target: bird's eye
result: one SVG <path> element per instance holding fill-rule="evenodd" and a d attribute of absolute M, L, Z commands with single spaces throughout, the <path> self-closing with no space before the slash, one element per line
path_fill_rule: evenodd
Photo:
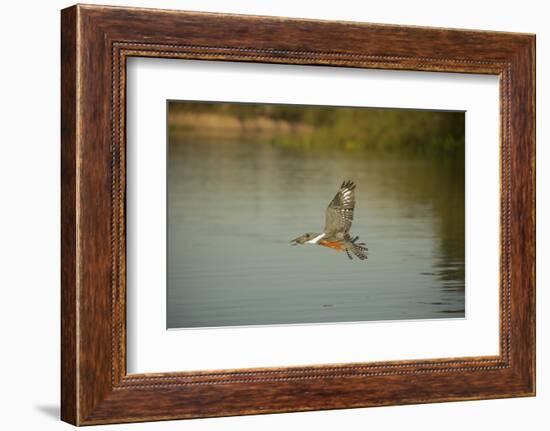
<path fill-rule="evenodd" d="M 308 234 L 306 234 L 305 237 L 308 238 L 311 236 Z"/>

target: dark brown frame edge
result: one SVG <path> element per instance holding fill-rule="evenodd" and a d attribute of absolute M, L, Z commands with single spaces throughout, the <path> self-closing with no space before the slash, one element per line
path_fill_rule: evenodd
<path fill-rule="evenodd" d="M 79 5 L 62 10 L 61 43 L 62 54 L 61 133 L 62 244 L 61 329 L 61 419 L 76 425 L 328 409 L 525 396 L 535 395 L 535 35 L 523 34 L 230 15 Z M 125 67 L 128 56 L 137 56 L 352 67 L 492 74 L 500 76 L 501 136 L 501 170 L 500 355 L 493 357 L 444 358 L 437 360 L 344 364 L 320 366 L 127 375 L 125 343 Z"/>

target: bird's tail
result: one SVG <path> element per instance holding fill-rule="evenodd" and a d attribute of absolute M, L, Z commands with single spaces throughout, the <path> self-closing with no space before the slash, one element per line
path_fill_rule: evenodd
<path fill-rule="evenodd" d="M 346 252 L 349 259 L 352 259 L 352 254 L 351 256 L 350 251 L 361 260 L 367 260 L 368 258 L 367 251 L 369 250 L 365 247 L 366 243 L 358 243 L 359 237 L 357 236 L 352 238 L 347 242 L 346 247 Z"/>

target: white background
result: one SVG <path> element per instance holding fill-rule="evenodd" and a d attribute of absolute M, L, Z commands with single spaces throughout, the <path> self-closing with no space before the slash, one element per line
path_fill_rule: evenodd
<path fill-rule="evenodd" d="M 498 354 L 499 302 L 498 246 L 499 190 L 499 85 L 497 76 L 445 73 L 366 70 L 345 68 L 247 64 L 164 59 L 139 58 L 129 60 L 127 81 L 128 95 L 127 207 L 128 257 L 128 373 L 360 362 L 469 356 L 489 356 Z M 390 107 L 466 111 L 466 319 L 451 319 L 311 325 L 274 325 L 267 327 L 209 328 L 166 331 L 166 169 L 166 99 L 210 100 Z"/>
<path fill-rule="evenodd" d="M 0 68 L 1 122 L 0 133 L 0 179 L 2 198 L 0 217 L 0 277 L 3 296 L 0 305 L 2 341 L 0 396 L 2 405 L 1 427 L 8 430 L 29 429 L 51 430 L 72 428 L 58 421 L 59 377 L 59 48 L 59 9 L 71 3 L 63 1 L 4 2 L 0 19 L 3 54 Z M 542 168 L 550 163 L 550 153 L 547 145 L 550 128 L 544 120 L 550 117 L 549 67 L 550 31 L 545 2 L 532 0 L 483 2 L 466 0 L 458 2 L 416 1 L 361 2 L 353 0 L 303 2 L 280 0 L 248 2 L 232 0 L 168 1 L 139 0 L 111 2 L 104 0 L 103 4 L 113 4 L 227 12 L 449 27 L 532 32 L 537 32 L 538 201 L 538 287 L 537 291 L 538 331 L 538 397 L 530 398 L 301 413 L 99 427 L 95 429 L 198 430 L 316 429 L 321 430 L 407 429 L 412 430 L 469 430 L 484 427 L 501 430 L 546 429 L 550 423 L 549 322 L 548 269 L 542 264 L 549 259 L 550 230 L 544 220 L 550 218 L 549 170 Z"/>

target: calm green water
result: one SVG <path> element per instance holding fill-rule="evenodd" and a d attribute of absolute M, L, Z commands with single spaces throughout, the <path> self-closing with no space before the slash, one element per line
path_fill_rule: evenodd
<path fill-rule="evenodd" d="M 443 318 L 464 318 L 464 162 L 442 157 L 411 160 L 404 156 L 378 156 L 359 153 L 296 150 L 258 142 L 251 138 L 228 139 L 196 138 L 179 139 L 172 137 L 169 144 L 168 173 L 168 261 L 167 328 Z M 289 241 L 307 231 L 322 232 L 327 205 L 344 179 L 352 179 L 357 185 L 355 218 L 351 233 L 360 236 L 369 249 L 369 261 L 349 260 L 344 253 L 313 245 L 291 247 Z"/>

